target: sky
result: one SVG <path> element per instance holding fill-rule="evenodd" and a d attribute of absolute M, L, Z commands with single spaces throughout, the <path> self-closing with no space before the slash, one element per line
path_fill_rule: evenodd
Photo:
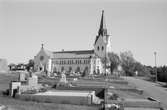
<path fill-rule="evenodd" d="M 24 63 L 28 62 L 28 60 L 33 58 L 40 50 L 42 42 L 44 44 L 44 48 L 51 51 L 72 50 L 80 50 L 93 49 L 93 44 L 98 33 L 99 25 L 100 25 L 101 11 L 104 10 L 104 13 L 108 32 L 111 36 L 112 42 L 112 48 L 113 52 L 118 53 L 131 50 L 135 59 L 143 64 L 148 65 L 154 66 L 154 52 L 157 52 L 157 66 L 167 65 L 167 1 L 165 0 L 0 0 L 0 58 L 4 58 L 8 60 L 8 63 Z"/>

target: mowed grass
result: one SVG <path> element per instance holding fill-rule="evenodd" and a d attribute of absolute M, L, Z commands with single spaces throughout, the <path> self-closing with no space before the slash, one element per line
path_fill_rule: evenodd
<path fill-rule="evenodd" d="M 15 99 L 8 97 L 0 97 L 0 104 L 6 105 L 10 108 L 12 109 L 10 110 L 98 110 L 98 107 L 86 106 L 75 105 L 63 104 L 46 103 L 40 103 L 29 101 L 24 101 Z"/>
<path fill-rule="evenodd" d="M 94 106 L 75 105 L 65 104 L 46 103 L 41 103 L 30 101 L 25 101 L 16 99 L 6 96 L 4 96 L 0 95 L 0 104 L 1 104 L 5 105 L 9 107 L 9 110 L 98 110 L 98 107 Z M 11 74 L 10 73 L 2 74 L 0 72 L 0 90 L 1 92 L 4 91 L 9 88 L 9 84 L 11 80 L 16 80 L 18 79 L 18 75 L 17 73 Z"/>
<path fill-rule="evenodd" d="M 64 104 L 46 103 L 41 103 L 30 101 L 26 101 L 15 99 L 13 98 L 0 95 L 0 104 L 6 105 L 7 106 L 11 108 L 11 109 L 8 110 L 97 110 L 100 108 L 97 106 L 92 106 L 76 105 Z M 5 74 L 0 74 L 0 91 L 3 91 L 9 88 L 9 85 L 10 81 L 19 79 L 18 78 L 19 73 L 14 73 L 12 74 L 9 73 Z M 143 95 L 142 97 L 137 95 L 134 93 L 122 91 L 112 91 L 118 94 L 122 97 L 130 97 L 132 98 L 141 97 L 142 99 Z M 135 88 L 135 86 L 133 85 L 110 83 L 107 84 L 116 88 Z M 53 85 L 57 83 L 58 79 L 54 79 L 44 78 L 45 79 L 41 79 L 40 82 L 48 84 L 53 86 Z M 80 80 L 76 82 L 86 82 L 86 84 L 93 83 L 93 84 L 95 83 L 99 84 L 99 82 L 105 82 L 103 79 L 102 81 L 96 80 L 85 80 L 80 79 Z"/>
<path fill-rule="evenodd" d="M 18 77 L 18 73 L 0 73 L 0 91 L 3 91 L 9 88 L 9 83 L 12 81 L 17 80 L 19 76 Z"/>

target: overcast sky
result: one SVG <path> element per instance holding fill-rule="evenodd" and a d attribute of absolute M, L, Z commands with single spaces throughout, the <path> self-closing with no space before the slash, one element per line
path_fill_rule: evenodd
<path fill-rule="evenodd" d="M 98 32 L 99 25 L 100 23 L 101 11 L 104 10 L 105 17 L 108 31 L 112 38 L 112 46 L 113 52 L 118 53 L 129 50 L 133 53 L 135 59 L 143 64 L 150 65 L 154 65 L 154 51 L 158 52 L 157 53 L 157 65 L 163 65 L 167 64 L 167 0 L 4 0 L 0 2 L 0 58 L 6 58 L 9 63 L 13 63 L 28 62 L 28 60 L 34 57 L 39 51 L 41 47 L 41 43 L 45 43 L 44 48 L 45 48 L 51 51 L 72 50 L 93 49 L 93 44 L 96 36 Z"/>

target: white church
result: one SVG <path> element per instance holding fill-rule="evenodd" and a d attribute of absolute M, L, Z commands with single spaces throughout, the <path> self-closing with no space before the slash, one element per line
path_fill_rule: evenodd
<path fill-rule="evenodd" d="M 93 74 L 101 74 L 105 73 L 105 65 L 106 64 L 102 63 L 102 59 L 106 58 L 108 52 L 111 52 L 111 36 L 108 35 L 105 20 L 104 15 L 104 11 L 102 11 L 102 13 L 100 25 L 98 32 L 98 34 L 95 39 L 94 46 L 95 47 L 91 50 L 85 50 L 67 51 L 63 51 L 65 50 L 59 51 L 49 51 L 43 47 L 43 43 L 40 50 L 36 56 L 34 58 L 35 66 L 35 70 L 38 71 L 45 71 L 51 73 L 55 72 L 59 72 L 74 73 L 72 72 L 79 73 L 84 73 L 88 75 Z"/>

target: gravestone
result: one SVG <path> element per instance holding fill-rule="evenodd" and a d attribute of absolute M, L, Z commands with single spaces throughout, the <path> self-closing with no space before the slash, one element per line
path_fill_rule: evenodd
<path fill-rule="evenodd" d="M 62 83 L 67 83 L 66 76 L 64 72 L 61 74 L 61 77 L 59 82 Z"/>
<path fill-rule="evenodd" d="M 65 73 L 64 71 L 61 75 L 61 77 L 59 81 L 56 86 L 59 87 L 61 86 L 66 87 L 70 86 L 70 85 L 67 80 L 66 77 Z"/>
<path fill-rule="evenodd" d="M 26 73 L 21 72 L 20 74 L 19 72 L 19 81 L 22 81 L 20 82 L 25 81 L 26 81 Z"/>
<path fill-rule="evenodd" d="M 28 85 L 30 86 L 34 86 L 38 85 L 38 77 L 36 75 L 31 73 L 30 77 L 28 77 Z"/>

